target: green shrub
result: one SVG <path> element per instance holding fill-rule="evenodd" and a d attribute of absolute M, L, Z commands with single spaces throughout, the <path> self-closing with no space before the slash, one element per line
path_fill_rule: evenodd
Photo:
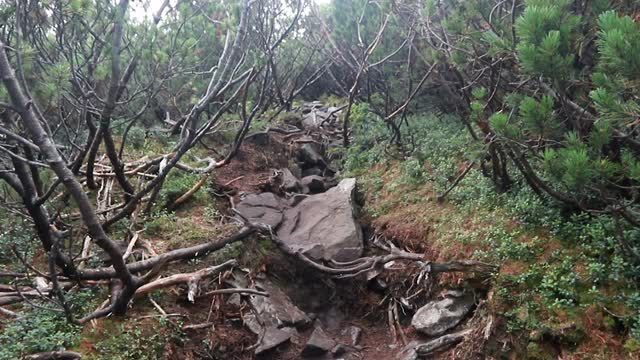
<path fill-rule="evenodd" d="M 0 264 L 11 264 L 23 266 L 16 264 L 17 260 L 14 255 L 12 249 L 14 247 L 24 256 L 30 258 L 35 248 L 35 235 L 32 230 L 32 225 L 29 223 L 12 215 L 5 214 L 4 210 L 0 209 Z"/>
<path fill-rule="evenodd" d="M 183 336 L 182 331 L 179 326 L 168 320 L 167 318 L 161 317 L 158 325 L 150 327 L 145 326 L 145 324 L 138 323 L 134 320 L 118 322 L 111 322 L 109 332 L 103 332 L 99 334 L 100 338 L 95 344 L 96 354 L 92 354 L 89 358 L 98 360 L 153 360 L 163 358 L 163 350 L 168 341 L 181 338 Z"/>
<path fill-rule="evenodd" d="M 145 129 L 141 128 L 142 127 L 133 126 L 129 131 L 127 135 L 127 144 L 131 145 L 135 149 L 140 149 L 144 147 L 146 139 L 146 133 Z"/>
<path fill-rule="evenodd" d="M 24 312 L 23 316 L 6 324 L 4 329 L 0 334 L 0 360 L 13 360 L 21 358 L 25 355 L 33 353 L 68 349 L 78 345 L 80 341 L 82 328 L 78 326 L 68 323 L 63 313 L 37 308 Z M 94 295 L 90 290 L 85 289 L 68 296 L 69 304 L 76 315 L 82 314 L 96 307 L 93 301 Z M 45 303 L 41 305 L 49 307 L 51 303 Z"/>
<path fill-rule="evenodd" d="M 192 188 L 198 181 L 198 175 L 182 171 L 172 171 L 167 177 L 160 193 L 160 203 L 166 205 L 164 206 L 171 204 L 181 196 Z"/>

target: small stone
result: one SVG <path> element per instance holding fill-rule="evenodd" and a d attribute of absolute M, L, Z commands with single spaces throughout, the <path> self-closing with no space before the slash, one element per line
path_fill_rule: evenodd
<path fill-rule="evenodd" d="M 260 335 L 262 331 L 262 326 L 259 322 L 255 314 L 251 313 L 244 316 L 243 317 L 243 321 L 245 326 L 252 332 L 257 335 Z"/>
<path fill-rule="evenodd" d="M 278 286 L 269 280 L 265 279 L 256 282 L 256 288 L 260 288 L 269 293 L 270 297 L 256 296 L 248 296 L 249 300 L 256 314 L 263 326 L 284 327 L 288 326 L 295 327 L 305 326 L 311 322 L 307 315 L 294 304 L 289 296 Z"/>
<path fill-rule="evenodd" d="M 349 351 L 349 348 L 342 344 L 337 344 L 331 351 L 333 355 L 338 356 L 340 356 L 344 354 Z"/>
<path fill-rule="evenodd" d="M 360 340 L 362 332 L 362 329 L 356 326 L 350 326 L 346 328 L 345 328 L 342 333 L 344 335 L 348 335 L 350 339 L 352 347 L 358 344 Z"/>
<path fill-rule="evenodd" d="M 404 347 L 402 351 L 396 356 L 396 359 L 401 360 L 416 360 L 418 359 L 418 355 L 416 349 L 415 349 L 420 343 L 414 340 L 415 341 L 412 341 Z"/>
<path fill-rule="evenodd" d="M 302 356 L 307 357 L 318 356 L 323 354 L 333 349 L 336 344 L 336 342 L 326 334 L 322 328 L 318 326 L 314 329 L 302 352 Z"/>
<path fill-rule="evenodd" d="M 452 289 L 444 292 L 443 295 L 444 297 L 448 297 L 459 298 L 464 296 L 464 291 L 459 289 Z"/>
<path fill-rule="evenodd" d="M 408 348 L 410 349 L 406 349 L 399 353 L 396 359 L 401 360 L 416 360 L 418 359 L 418 355 L 416 350 L 414 349 L 416 348 Z"/>
<path fill-rule="evenodd" d="M 262 354 L 290 340 L 293 333 L 284 329 L 279 329 L 274 327 L 266 328 L 264 335 L 260 344 L 255 350 L 255 354 L 258 355 Z"/>

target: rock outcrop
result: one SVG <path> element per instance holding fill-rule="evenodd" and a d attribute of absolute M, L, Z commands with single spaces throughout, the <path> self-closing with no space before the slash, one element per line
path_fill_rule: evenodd
<path fill-rule="evenodd" d="M 309 196 L 301 201 L 294 207 L 285 210 L 283 222 L 277 230 L 277 236 L 284 245 L 296 252 L 301 252 L 315 260 L 325 260 L 348 261 L 353 260 L 361 256 L 363 249 L 362 231 L 355 218 L 355 201 L 356 181 L 352 178 L 342 180 L 337 186 L 324 193 Z"/>
<path fill-rule="evenodd" d="M 292 206 L 285 205 L 285 201 L 270 193 L 264 193 L 257 195 L 249 195 L 235 207 L 243 216 L 254 222 L 269 225 L 276 230 L 276 234 L 284 246 L 295 252 L 301 252 L 315 260 L 322 260 L 351 261 L 361 256 L 363 249 L 363 237 L 361 228 L 355 218 L 355 203 L 356 181 L 352 177 L 343 180 L 336 186 L 323 193 L 308 196 Z"/>

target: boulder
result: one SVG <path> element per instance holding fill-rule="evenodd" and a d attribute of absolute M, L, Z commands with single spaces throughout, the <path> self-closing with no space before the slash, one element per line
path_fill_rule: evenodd
<path fill-rule="evenodd" d="M 314 194 L 324 192 L 326 189 L 325 184 L 325 180 L 323 177 L 316 175 L 312 175 L 304 177 L 300 181 L 303 188 L 308 191 L 308 193 Z"/>
<path fill-rule="evenodd" d="M 474 298 L 472 294 L 458 294 L 461 296 L 448 296 L 441 300 L 429 303 L 418 310 L 414 315 L 411 322 L 412 326 L 417 330 L 429 336 L 438 336 L 443 334 L 448 330 L 459 324 L 462 320 L 471 310 L 474 304 Z"/>
<path fill-rule="evenodd" d="M 331 350 L 336 346 L 336 342 L 332 338 L 328 336 L 320 326 L 317 326 L 312 333 L 304 348 L 302 352 L 302 356 L 306 357 L 319 356 Z"/>
<path fill-rule="evenodd" d="M 295 207 L 285 210 L 284 219 L 277 232 L 278 237 L 284 245 L 296 252 L 300 251 L 315 260 L 325 259 L 323 260 L 349 261 L 357 259 L 362 253 L 363 249 L 362 230 L 355 218 L 355 206 L 354 199 L 356 188 L 356 182 L 354 178 L 343 179 L 337 186 L 324 193 L 309 196 L 298 203 Z"/>
<path fill-rule="evenodd" d="M 280 198 L 279 198 L 273 193 L 266 192 L 259 194 L 249 194 L 236 205 L 236 210 L 243 216 L 249 219 L 253 223 L 260 223 L 271 226 L 273 228 L 277 227 L 283 220 L 283 211 L 284 205 Z"/>

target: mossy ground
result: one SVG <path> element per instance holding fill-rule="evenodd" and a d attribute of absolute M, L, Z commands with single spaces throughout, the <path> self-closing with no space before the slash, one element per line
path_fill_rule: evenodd
<path fill-rule="evenodd" d="M 380 155 L 379 144 L 368 147 L 367 154 L 360 151 L 348 172 L 357 176 L 366 200 L 365 210 L 377 232 L 411 250 L 428 254 L 433 261 L 446 261 L 460 259 L 475 259 L 499 265 L 501 271 L 493 278 L 484 316 L 496 316 L 504 324 L 496 335 L 509 344 L 498 352 L 512 350 L 518 358 L 618 359 L 640 358 L 634 328 L 639 309 L 634 301 L 638 294 L 636 284 L 628 277 L 635 267 L 624 261 L 612 238 L 609 220 L 578 214 L 567 215 L 552 202 L 539 199 L 525 185 L 517 183 L 508 193 L 498 193 L 478 169 L 473 169 L 442 203 L 435 200 L 464 167 L 469 154 L 449 151 L 470 140 L 460 132 L 452 138 L 438 118 L 417 118 L 414 130 L 432 138 L 408 159 L 398 160 L 392 156 Z M 440 280 L 455 285 L 463 281 L 464 275 L 445 275 Z"/>

